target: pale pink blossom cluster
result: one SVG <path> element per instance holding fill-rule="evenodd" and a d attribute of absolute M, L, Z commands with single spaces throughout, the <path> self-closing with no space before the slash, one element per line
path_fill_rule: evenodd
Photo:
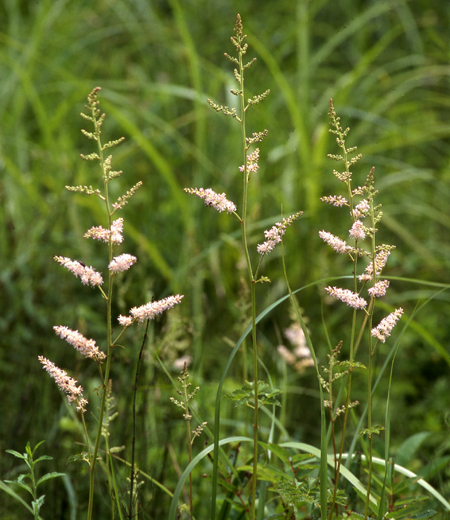
<path fill-rule="evenodd" d="M 385 341 L 390 335 L 393 328 L 401 317 L 404 312 L 402 308 L 398 308 L 393 312 L 383 319 L 381 321 L 378 326 L 371 330 L 371 335 L 384 343 Z"/>
<path fill-rule="evenodd" d="M 111 223 L 111 230 L 105 229 L 101 226 L 93 227 L 85 233 L 84 238 L 91 238 L 105 242 L 109 242 L 110 238 L 112 243 L 117 244 L 121 244 L 123 241 L 123 218 L 119 218 Z"/>
<path fill-rule="evenodd" d="M 122 326 L 127 327 L 135 321 L 142 322 L 146 319 L 154 319 L 158 315 L 169 309 L 173 308 L 176 304 L 180 303 L 184 296 L 179 294 L 174 296 L 170 296 L 159 301 L 151 302 L 139 307 L 135 307 L 130 310 L 130 316 L 119 316 L 118 321 Z"/>
<path fill-rule="evenodd" d="M 76 276 L 80 278 L 83 284 L 89 284 L 92 286 L 97 286 L 103 284 L 103 279 L 100 273 L 97 272 L 91 267 L 86 266 L 80 262 L 76 260 L 71 260 L 70 258 L 58 256 L 55 256 L 54 259 L 56 261 L 66 268 Z"/>
<path fill-rule="evenodd" d="M 345 253 L 352 252 L 353 248 L 347 244 L 344 240 L 342 240 L 331 233 L 324 231 L 319 231 L 319 236 L 338 253 Z"/>
<path fill-rule="evenodd" d="M 290 225 L 301 216 L 303 212 L 299 212 L 293 215 L 292 215 L 287 218 L 283 218 L 282 222 L 277 223 L 269 230 L 265 230 L 264 233 L 266 240 L 265 242 L 257 246 L 257 252 L 262 255 L 269 253 L 274 249 L 277 244 L 281 242 L 281 237 L 286 233 L 286 228 Z"/>
<path fill-rule="evenodd" d="M 133 265 L 137 262 L 137 257 L 127 254 L 123 254 L 113 258 L 108 267 L 112 273 L 122 272 L 127 270 Z"/>
<path fill-rule="evenodd" d="M 353 224 L 351 230 L 350 228 L 349 234 L 353 239 L 358 240 L 364 240 L 365 236 L 366 236 L 363 224 L 360 220 L 356 220 Z"/>
<path fill-rule="evenodd" d="M 390 283 L 388 280 L 383 280 L 374 284 L 374 286 L 368 289 L 368 293 L 373 297 L 381 297 L 385 295 Z"/>
<path fill-rule="evenodd" d="M 376 276 L 378 276 L 381 274 L 382 270 L 385 266 L 391 252 L 387 249 L 383 249 L 376 254 L 375 258 L 375 262 Z M 366 268 L 363 274 L 358 277 L 359 281 L 363 282 L 372 280 L 373 276 L 373 264 L 371 261 Z"/>
<path fill-rule="evenodd" d="M 250 172 L 255 173 L 258 171 L 259 167 L 258 163 L 260 150 L 258 148 L 248 155 L 247 156 L 247 172 Z M 240 166 L 239 169 L 242 172 L 244 172 L 245 168 L 244 166 Z"/>
<path fill-rule="evenodd" d="M 365 199 L 363 199 L 353 210 L 352 215 L 354 218 L 358 218 L 365 217 L 369 211 L 370 210 L 370 206 L 369 202 Z"/>
<path fill-rule="evenodd" d="M 206 206 L 210 206 L 220 212 L 226 211 L 229 213 L 234 213 L 237 209 L 236 205 L 231 201 L 228 200 L 225 193 L 219 194 L 210 189 L 209 188 L 205 190 L 202 188 L 184 188 L 184 192 L 195 195 L 200 198 L 204 200 Z"/>
<path fill-rule="evenodd" d="M 92 358 L 98 360 L 102 360 L 106 358 L 106 356 L 103 352 L 98 349 L 94 340 L 85 338 L 82 334 L 77 331 L 74 331 L 64 326 L 54 326 L 53 328 L 56 334 L 66 341 L 82 354 L 85 358 Z"/>
<path fill-rule="evenodd" d="M 325 288 L 325 291 L 331 296 L 345 303 L 349 306 L 358 309 L 362 309 L 367 306 L 367 302 L 357 294 L 347 289 L 338 288 L 329 286 Z"/>
<path fill-rule="evenodd" d="M 77 404 L 77 410 L 83 413 L 86 411 L 85 407 L 89 402 L 83 398 L 83 391 L 82 387 L 76 385 L 77 381 L 67 375 L 65 371 L 59 368 L 53 363 L 44 357 L 39 355 L 38 358 L 44 368 L 55 381 L 59 388 L 66 393 L 69 403 L 76 402 Z"/>
<path fill-rule="evenodd" d="M 321 201 L 332 205 L 336 207 L 341 207 L 345 205 L 348 205 L 348 201 L 343 196 L 339 195 L 333 195 L 329 196 L 325 196 L 320 198 Z"/>

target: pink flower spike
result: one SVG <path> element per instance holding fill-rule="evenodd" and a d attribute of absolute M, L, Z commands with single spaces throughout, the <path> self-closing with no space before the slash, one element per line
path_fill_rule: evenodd
<path fill-rule="evenodd" d="M 85 233 L 84 238 L 91 238 L 105 242 L 109 242 L 111 236 L 112 243 L 117 244 L 121 244 L 123 241 L 122 230 L 123 232 L 123 218 L 119 218 L 112 223 L 111 227 L 111 231 L 100 226 L 91 228 Z"/>
<path fill-rule="evenodd" d="M 154 319 L 156 316 L 173 307 L 177 304 L 181 302 L 183 295 L 178 295 L 174 296 L 170 296 L 164 299 L 157 301 L 148 303 L 140 307 L 135 307 L 130 310 L 131 315 L 136 321 L 142 322 L 146 319 Z"/>
<path fill-rule="evenodd" d="M 297 213 L 292 215 L 287 218 L 283 218 L 282 223 L 278 222 L 269 230 L 264 231 L 264 233 L 266 240 L 265 242 L 257 246 L 257 252 L 262 255 L 269 253 L 274 249 L 277 244 L 281 242 L 281 238 L 285 233 L 288 226 L 289 226 L 304 213 L 301 211 Z"/>
<path fill-rule="evenodd" d="M 65 267 L 77 277 L 80 278 L 83 284 L 90 284 L 91 286 L 95 286 L 103 284 L 103 279 L 101 275 L 95 271 L 92 267 L 88 267 L 78 261 L 65 257 L 55 256 L 53 259 Z"/>
<path fill-rule="evenodd" d="M 119 324 L 124 327 L 128 327 L 132 324 L 134 320 L 132 317 L 128 316 L 124 316 L 120 315 L 118 318 Z"/>
<path fill-rule="evenodd" d="M 325 288 L 325 291 L 331 296 L 345 303 L 349 306 L 358 309 L 362 309 L 367 306 L 367 302 L 356 294 L 349 290 L 330 286 Z"/>
<path fill-rule="evenodd" d="M 67 375 L 65 371 L 59 368 L 53 363 L 47 359 L 39 355 L 38 358 L 44 368 L 55 381 L 59 388 L 66 393 L 69 403 L 76 402 L 77 404 L 77 410 L 83 413 L 86 411 L 85 407 L 89 402 L 83 398 L 83 390 L 81 386 L 76 386 L 77 381 Z"/>
<path fill-rule="evenodd" d="M 103 352 L 98 349 L 94 340 L 85 338 L 84 336 L 77 331 L 74 331 L 64 326 L 54 326 L 53 328 L 56 334 L 66 341 L 82 354 L 85 358 L 91 358 L 97 360 L 102 360 L 106 358 L 106 356 Z"/>
<path fill-rule="evenodd" d="M 127 254 L 123 254 L 119 256 L 112 259 L 108 267 L 110 271 L 114 273 L 121 272 L 128 270 L 137 260 L 137 258 L 131 255 Z"/>
<path fill-rule="evenodd" d="M 332 205 L 336 207 L 341 207 L 345 205 L 348 205 L 348 201 L 343 197 L 340 195 L 333 195 L 329 196 L 325 196 L 320 198 L 321 201 Z"/>
<path fill-rule="evenodd" d="M 384 343 L 385 341 L 390 335 L 393 328 L 404 313 L 403 309 L 400 307 L 383 319 L 381 321 L 378 326 L 371 330 L 371 335 Z"/>
<path fill-rule="evenodd" d="M 341 254 L 343 253 L 347 253 L 352 251 L 352 246 L 347 245 L 345 241 L 328 232 L 324 231 L 319 231 L 319 235 L 322 240 L 332 247 L 336 252 Z"/>
<path fill-rule="evenodd" d="M 369 202 L 365 199 L 363 199 L 353 210 L 352 215 L 354 218 L 358 218 L 365 217 L 369 211 L 370 207 Z"/>
<path fill-rule="evenodd" d="M 353 239 L 358 240 L 364 240 L 365 236 L 366 236 L 362 222 L 360 220 L 356 220 L 353 224 L 351 230 L 350 228 L 349 234 Z"/>
<path fill-rule="evenodd" d="M 378 282 L 372 287 L 368 289 L 368 293 L 373 297 L 381 297 L 385 295 L 390 283 L 388 280 L 384 280 Z"/>
<path fill-rule="evenodd" d="M 211 189 L 195 188 L 184 188 L 184 192 L 195 195 L 204 200 L 206 206 L 210 206 L 220 212 L 226 211 L 230 213 L 236 212 L 237 208 L 235 204 L 227 199 L 225 193 L 218 194 Z"/>

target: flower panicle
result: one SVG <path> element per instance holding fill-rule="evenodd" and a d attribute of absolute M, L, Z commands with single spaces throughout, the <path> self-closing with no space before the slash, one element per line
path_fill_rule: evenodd
<path fill-rule="evenodd" d="M 123 218 L 119 218 L 111 223 L 111 229 L 106 229 L 101 226 L 93 227 L 88 230 L 84 235 L 84 238 L 90 238 L 101 241 L 106 242 L 110 241 L 114 244 L 121 244 L 123 241 Z"/>
<path fill-rule="evenodd" d="M 180 303 L 184 296 L 178 294 L 174 296 L 170 296 L 158 301 L 151 302 L 139 307 L 135 307 L 130 310 L 130 316 L 119 316 L 118 319 L 120 325 L 124 327 L 128 327 L 135 321 L 142 322 L 147 319 L 153 319 L 158 315 L 172 308 L 176 305 Z"/>
<path fill-rule="evenodd" d="M 393 312 L 383 319 L 381 321 L 376 327 L 371 330 L 371 335 L 376 338 L 380 341 L 384 343 L 390 335 L 393 328 L 401 317 L 404 312 L 402 308 L 398 308 Z"/>
<path fill-rule="evenodd" d="M 137 262 L 137 258 L 129 254 L 123 254 L 116 257 L 115 256 L 108 266 L 108 269 L 113 273 L 122 272 L 127 270 L 133 265 Z"/>
<path fill-rule="evenodd" d="M 96 346 L 95 340 L 85 338 L 82 334 L 77 331 L 74 331 L 67 327 L 63 326 L 54 326 L 53 328 L 56 334 L 59 336 L 81 353 L 85 357 L 94 359 L 99 361 L 105 359 L 106 355 Z"/>
<path fill-rule="evenodd" d="M 277 244 L 281 242 L 282 238 L 281 237 L 285 234 L 287 227 L 291 225 L 294 221 L 298 219 L 302 216 L 303 212 L 300 211 L 292 215 L 287 218 L 283 218 L 281 222 L 276 223 L 270 230 L 265 230 L 264 233 L 266 240 L 263 244 L 258 244 L 257 248 L 257 252 L 262 255 L 268 254 L 274 249 Z"/>
<path fill-rule="evenodd" d="M 357 294 L 347 289 L 338 288 L 329 286 L 325 288 L 325 291 L 331 296 L 345 303 L 349 306 L 353 308 L 360 309 L 364 309 L 367 305 L 366 300 L 361 297 Z"/>
<path fill-rule="evenodd" d="M 337 253 L 341 254 L 346 253 L 350 253 L 355 250 L 343 240 L 336 236 L 330 233 L 323 230 L 319 231 L 319 235 L 322 240 L 333 248 Z"/>
<path fill-rule="evenodd" d="M 232 201 L 228 200 L 225 193 L 219 194 L 209 188 L 205 190 L 202 188 L 183 188 L 186 193 L 192 194 L 204 200 L 206 206 L 210 206 L 220 212 L 226 211 L 229 213 L 235 213 L 237 209 L 236 205 Z"/>
<path fill-rule="evenodd" d="M 92 267 L 89 267 L 80 262 L 76 260 L 71 260 L 70 258 L 59 256 L 55 256 L 54 259 L 56 261 L 73 273 L 76 277 L 81 279 L 82 283 L 85 285 L 89 284 L 92 286 L 98 286 L 103 284 L 103 279 L 100 273 L 96 272 Z"/>
<path fill-rule="evenodd" d="M 43 367 L 55 381 L 59 388 L 66 393 L 69 403 L 76 402 L 77 404 L 77 410 L 83 413 L 87 412 L 85 408 L 88 402 L 83 396 L 83 387 L 75 385 L 78 381 L 68 375 L 65 371 L 59 368 L 53 363 L 44 357 L 39 355 L 38 358 Z"/>

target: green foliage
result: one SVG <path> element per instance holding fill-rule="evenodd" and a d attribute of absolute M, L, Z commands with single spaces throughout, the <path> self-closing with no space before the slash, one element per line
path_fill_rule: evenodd
<path fill-rule="evenodd" d="M 42 461 L 54 459 L 52 457 L 44 455 L 35 460 L 34 457 L 35 452 L 39 446 L 46 441 L 40 441 L 32 450 L 29 441 L 26 446 L 26 453 L 22 454 L 14 450 L 6 450 L 6 452 L 24 461 L 26 465 L 29 469 L 29 473 L 19 475 L 15 481 L 5 480 L 4 483 L 13 484 L 27 491 L 32 497 L 31 506 L 31 510 L 34 515 L 35 520 L 39 519 L 39 512 L 44 503 L 45 495 L 38 496 L 37 489 L 41 484 L 51 479 L 65 476 L 64 473 L 53 472 L 45 474 L 37 480 L 37 476 L 35 473 L 35 465 Z"/>
<path fill-rule="evenodd" d="M 230 399 L 236 402 L 235 406 L 245 405 L 254 408 L 255 394 L 255 386 L 253 382 L 246 382 L 241 388 L 234 391 L 230 394 L 224 396 L 224 398 Z M 258 397 L 258 406 L 260 407 L 264 405 L 272 405 L 281 406 L 280 402 L 275 398 L 283 392 L 278 389 L 271 389 L 267 383 L 262 381 L 258 381 L 258 389 L 257 393 Z"/>

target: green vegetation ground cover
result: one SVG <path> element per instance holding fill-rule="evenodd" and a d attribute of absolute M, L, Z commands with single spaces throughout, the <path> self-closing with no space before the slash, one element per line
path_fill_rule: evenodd
<path fill-rule="evenodd" d="M 362 171 L 374 165 L 384 213 L 381 240 L 396 244 L 390 275 L 416 280 L 392 285 L 389 305 L 402 305 L 408 314 L 438 290 L 417 280 L 450 283 L 449 212 L 449 9 L 446 2 L 347 2 L 342 9 L 332 2 L 247 2 L 243 8 L 239 2 L 93 2 L 43 1 L 35 4 L 10 0 L 0 6 L 0 124 L 1 212 L 0 245 L 2 294 L 0 372 L 2 391 L 0 437 L 0 474 L 6 479 L 15 461 L 4 454 L 7 448 L 22 452 L 28 440 L 33 445 L 46 438 L 45 450 L 55 459 L 50 471 L 67 472 L 68 480 L 52 483 L 47 497 L 49 518 L 64 515 L 71 507 L 70 496 L 86 497 L 86 483 L 76 477 L 80 467 L 64 464 L 73 447 L 75 423 L 51 381 L 45 378 L 36 356 L 52 354 L 56 363 L 87 379 L 86 367 L 53 336 L 52 325 L 70 321 L 75 329 L 101 330 L 103 316 L 95 295 L 61 274 L 52 257 L 61 254 L 95 263 L 96 248 L 81 238 L 86 229 L 103 217 L 95 203 L 63 191 L 65 184 L 91 184 L 90 167 L 79 160 L 79 153 L 88 153 L 79 116 L 87 93 L 96 85 L 102 86 L 102 106 L 109 115 L 104 132 L 127 137 L 115 156 L 116 163 L 128 176 L 119 193 L 142 178 L 144 185 L 126 215 L 131 251 L 141 259 L 121 290 L 117 314 L 139 302 L 181 291 L 189 303 L 153 330 L 156 346 L 146 355 L 139 398 L 141 467 L 173 489 L 178 479 L 173 453 L 183 453 L 183 422 L 167 402 L 174 389 L 155 358 L 155 351 L 169 364 L 185 351 L 193 356 L 191 375 L 204 391 L 198 395 L 201 416 L 212 421 L 214 394 L 224 361 L 242 331 L 236 299 L 245 289 L 234 274 L 242 272 L 239 238 L 227 217 L 209 218 L 201 206 L 181 191 L 186 186 L 209 186 L 225 191 L 232 200 L 239 189 L 239 138 L 228 121 L 208 109 L 206 98 L 227 104 L 233 77 L 222 56 L 238 10 L 245 21 L 249 42 L 260 65 L 248 85 L 250 95 L 258 93 L 261 85 L 271 89 L 271 97 L 254 116 L 253 127 L 269 129 L 251 211 L 255 228 L 251 239 L 255 246 L 264 230 L 279 217 L 273 210 L 283 204 L 283 212 L 306 211 L 300 226 L 286 237 L 285 249 L 293 289 L 335 274 L 349 274 L 316 236 L 334 218 L 331 209 L 320 204 L 319 197 L 332 192 L 331 162 L 325 157 L 331 148 L 326 112 L 330 96 L 352 129 L 351 138 L 363 153 Z M 403 335 L 392 391 L 392 435 L 394 448 L 417 432 L 432 432 L 409 461 L 410 469 L 430 471 L 432 482 L 448 497 L 448 469 L 433 470 L 433 457 L 447 455 L 448 379 L 448 294 L 443 292 L 419 312 L 416 323 Z M 289 372 L 285 378 L 276 350 L 290 321 L 288 306 L 280 307 L 261 325 L 260 340 L 264 360 L 271 368 L 271 375 L 285 385 L 284 428 L 296 439 L 318 445 L 317 391 L 313 371 Z M 337 342 L 343 314 L 315 287 L 305 291 L 301 303 L 318 344 L 326 335 L 319 325 L 323 313 L 333 343 Z M 129 421 L 130 378 L 141 335 L 136 331 L 135 350 L 125 349 L 121 365 L 116 365 L 115 388 L 122 425 Z M 273 281 L 261 303 L 262 309 L 286 293 L 276 251 L 264 267 Z M 169 502 L 155 486 L 147 491 L 147 516 L 156 518 L 167 513 Z M 223 402 L 224 436 L 244 421 L 228 403 Z M 232 366 L 227 390 L 234 390 L 242 375 L 241 366 Z M 209 481 L 197 479 L 197 497 L 207 494 Z M 118 427 L 116 445 L 129 444 L 129 435 Z M 6 497 L 4 518 L 13 517 L 15 504 Z M 92 371 L 91 389 L 100 386 Z M 383 408 L 385 396 L 380 392 L 378 407 Z"/>

